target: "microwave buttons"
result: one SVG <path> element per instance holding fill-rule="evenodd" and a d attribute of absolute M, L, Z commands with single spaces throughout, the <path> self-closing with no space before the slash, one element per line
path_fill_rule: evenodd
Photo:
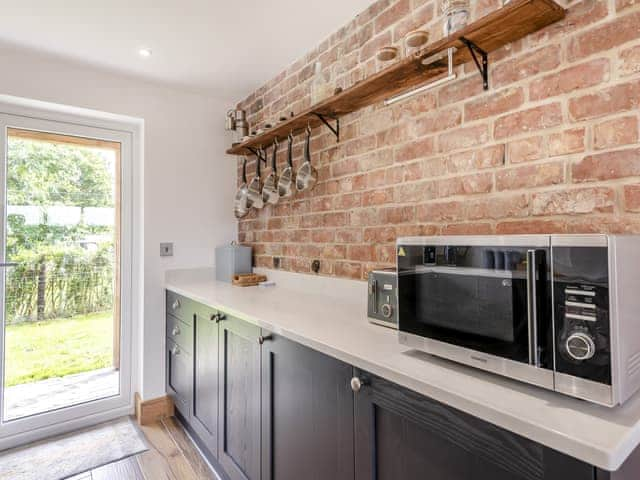
<path fill-rule="evenodd" d="M 594 291 L 590 291 L 574 289 L 565 289 L 565 293 L 566 295 L 579 296 L 590 297 L 594 297 L 596 296 L 596 292 Z"/>
<path fill-rule="evenodd" d="M 596 322 L 597 320 L 595 314 L 591 315 L 580 314 L 574 313 L 566 313 L 565 316 L 566 319 L 578 320 L 583 321 Z"/>
<path fill-rule="evenodd" d="M 581 331 L 572 333 L 567 339 L 565 347 L 568 354 L 572 359 L 579 361 L 583 361 L 591 359 L 595 354 L 596 348 L 594 339 L 589 333 Z"/>
<path fill-rule="evenodd" d="M 382 305 L 381 310 L 382 315 L 386 318 L 391 318 L 391 317 L 393 314 L 393 307 L 389 304 L 388 303 Z"/>

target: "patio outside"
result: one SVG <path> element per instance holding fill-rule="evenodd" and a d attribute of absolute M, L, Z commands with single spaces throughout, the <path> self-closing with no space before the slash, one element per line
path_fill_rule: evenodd
<path fill-rule="evenodd" d="M 52 141 L 31 138 L 29 132 L 10 130 L 7 163 L 7 228 L 6 261 L 16 264 L 5 271 L 4 420 L 12 420 L 119 394 L 118 357 L 119 318 L 114 308 L 116 216 L 115 212 L 117 151 L 107 148 L 92 148 L 62 141 L 59 137 Z"/>

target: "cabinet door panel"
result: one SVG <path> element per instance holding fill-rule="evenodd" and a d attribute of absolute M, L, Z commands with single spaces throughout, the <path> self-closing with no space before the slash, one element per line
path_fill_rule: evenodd
<path fill-rule="evenodd" d="M 196 312 L 194 318 L 195 351 L 194 356 L 194 380 L 193 427 L 212 455 L 217 458 L 218 414 L 218 326 L 213 316 L 214 312 L 201 306 Z"/>
<path fill-rule="evenodd" d="M 258 342 L 259 328 L 235 318 L 228 317 L 221 324 L 220 362 L 221 370 L 220 414 L 221 430 L 219 449 L 219 460 L 232 480 L 260 480 L 260 346 Z"/>
<path fill-rule="evenodd" d="M 353 393 L 349 386 L 352 370 L 351 366 L 275 335 L 264 343 L 262 351 L 262 387 L 263 480 L 326 480 L 353 480 Z"/>
<path fill-rule="evenodd" d="M 356 395 L 356 480 L 422 480 L 427 478 L 458 480 L 558 480 L 570 478 L 574 480 L 593 480 L 594 469 L 588 465 L 558 453 L 536 443 L 374 376 L 360 373 L 367 383 Z"/>
<path fill-rule="evenodd" d="M 166 374 L 167 376 L 166 381 L 170 396 L 173 398 L 176 407 L 185 418 L 190 419 L 191 415 L 191 411 L 190 406 L 192 397 L 193 379 L 193 360 L 191 356 L 178 345 L 167 338 Z"/>

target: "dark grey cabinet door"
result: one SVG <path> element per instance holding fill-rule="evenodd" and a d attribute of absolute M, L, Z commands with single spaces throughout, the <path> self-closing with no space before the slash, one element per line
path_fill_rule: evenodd
<path fill-rule="evenodd" d="M 356 480 L 417 480 L 432 479 L 467 480 L 593 480 L 595 473 L 593 467 L 476 418 L 405 389 L 384 379 L 356 371 L 356 375 L 363 380 L 364 385 L 355 395 L 355 440 Z"/>
<path fill-rule="evenodd" d="M 167 338 L 166 361 L 166 381 L 168 392 L 174 402 L 175 406 L 184 417 L 189 420 L 191 416 L 191 406 L 193 383 L 193 360 L 191 355 L 177 344 Z"/>
<path fill-rule="evenodd" d="M 197 306 L 194 316 L 194 334 L 195 338 L 194 357 L 194 396 L 192 418 L 192 426 L 206 447 L 213 456 L 217 458 L 218 418 L 218 376 L 219 372 L 218 363 L 218 325 L 214 311 L 202 306 Z"/>
<path fill-rule="evenodd" d="M 350 387 L 352 368 L 346 364 L 276 335 L 267 336 L 265 331 L 265 340 L 262 349 L 262 480 L 354 480 L 353 441 L 353 393 Z"/>
<path fill-rule="evenodd" d="M 260 360 L 259 328 L 236 318 L 228 316 L 220 324 L 220 429 L 218 459 L 228 476 L 233 480 L 260 480 L 260 450 L 261 446 L 260 425 Z"/>

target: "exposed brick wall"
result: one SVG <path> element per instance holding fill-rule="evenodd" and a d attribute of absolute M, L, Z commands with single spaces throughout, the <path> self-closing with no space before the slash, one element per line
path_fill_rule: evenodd
<path fill-rule="evenodd" d="M 320 175 L 316 189 L 250 215 L 239 223 L 239 240 L 254 247 L 258 266 L 273 267 L 273 257 L 282 257 L 282 269 L 309 272 L 312 259 L 321 259 L 321 273 L 362 279 L 370 268 L 393 265 L 395 237 L 406 235 L 585 232 L 640 232 L 640 0 L 580 0 L 571 2 L 566 19 L 490 55 L 490 91 L 484 92 L 474 65 L 460 66 L 457 81 L 388 108 L 378 104 L 342 118 L 340 144 L 324 127 L 313 131 L 312 156 Z M 434 0 L 380 0 L 239 104 L 250 112 L 252 126 L 291 112 L 298 112 L 310 105 L 309 88 L 314 62 L 319 59 L 337 86 L 348 87 L 375 70 L 374 54 L 378 46 L 400 42 L 405 32 L 426 23 L 433 39 L 441 36 L 442 19 Z M 500 0 L 472 0 L 474 19 L 500 7 Z M 302 138 L 296 139 L 295 166 L 301 163 Z M 280 165 L 285 163 L 285 148 L 281 145 Z"/>

